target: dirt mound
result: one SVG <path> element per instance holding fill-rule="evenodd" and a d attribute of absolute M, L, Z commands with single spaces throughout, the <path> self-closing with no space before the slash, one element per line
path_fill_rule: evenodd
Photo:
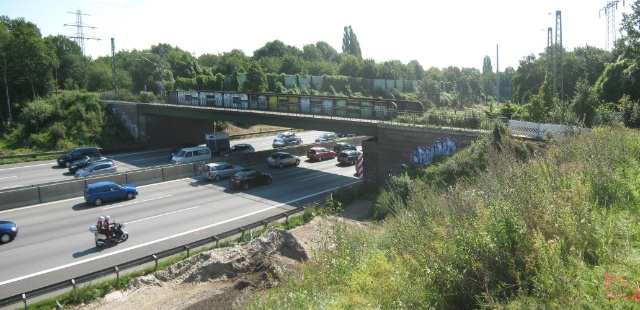
<path fill-rule="evenodd" d="M 307 224 L 288 231 L 275 228 L 270 228 L 258 238 L 248 242 L 201 253 L 177 263 L 164 270 L 160 270 L 150 275 L 136 278 L 128 283 L 125 290 L 112 292 L 100 301 L 74 308 L 78 309 L 226 309 L 241 308 L 249 300 L 254 289 L 272 287 L 286 277 L 299 272 L 301 262 L 313 259 L 313 252 L 323 246 L 335 221 L 349 221 L 356 225 L 363 225 L 357 222 L 371 214 L 372 202 L 357 202 L 350 205 L 342 212 L 341 217 L 317 217 Z"/>

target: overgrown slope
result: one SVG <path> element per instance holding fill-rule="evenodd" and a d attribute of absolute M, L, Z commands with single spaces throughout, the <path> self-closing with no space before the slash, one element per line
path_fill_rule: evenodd
<path fill-rule="evenodd" d="M 94 145 L 102 147 L 129 145 L 134 141 L 121 127 L 116 119 L 100 104 L 98 95 L 90 93 L 78 92 L 62 92 L 61 94 L 47 98 L 40 98 L 23 105 L 18 125 L 10 131 L 4 132 L 0 144 L 3 151 L 8 154 L 27 150 L 33 152 L 39 152 L 59 150 L 67 150 L 79 145 Z"/>
<path fill-rule="evenodd" d="M 463 152 L 430 169 L 442 169 L 450 163 L 465 163 L 463 156 L 484 158 L 455 175 L 465 175 L 447 186 L 438 178 L 406 177 L 410 186 L 391 186 L 380 195 L 376 207 L 387 217 L 379 223 L 379 233 L 374 235 L 336 230 L 336 237 L 326 250 L 316 255 L 317 260 L 309 263 L 303 275 L 291 279 L 279 288 L 252 299 L 251 308 L 321 309 L 422 308 L 461 309 L 476 308 L 636 308 L 640 306 L 639 267 L 638 177 L 640 154 L 640 132 L 621 128 L 597 128 L 590 133 L 551 141 L 542 156 L 524 161 L 509 143 L 486 143 L 487 148 L 477 147 L 471 152 Z"/>

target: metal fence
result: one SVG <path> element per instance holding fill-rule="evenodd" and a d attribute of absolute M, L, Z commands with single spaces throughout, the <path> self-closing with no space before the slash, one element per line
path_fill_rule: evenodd
<path fill-rule="evenodd" d="M 156 268 L 159 260 L 181 253 L 186 251 L 188 257 L 191 250 L 208 244 L 215 243 L 217 247 L 219 241 L 238 235 L 242 238 L 244 234 L 255 228 L 262 227 L 266 228 L 268 224 L 275 222 L 284 218 L 288 220 L 289 216 L 302 212 L 310 205 L 319 203 L 325 200 L 320 200 L 303 207 L 289 211 L 234 229 L 209 237 L 163 251 L 142 257 L 111 267 L 106 268 L 73 278 L 64 280 L 50 285 L 5 298 L 0 300 L 0 307 L 4 307 L 21 302 L 23 302 L 26 308 L 28 299 L 37 297 L 71 287 L 75 290 L 78 285 L 115 274 L 119 278 L 120 272 L 135 267 L 148 263 L 155 262 Z"/>

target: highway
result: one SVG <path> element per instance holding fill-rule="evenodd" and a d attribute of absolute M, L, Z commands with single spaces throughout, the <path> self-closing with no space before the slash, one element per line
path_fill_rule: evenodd
<path fill-rule="evenodd" d="M 55 182 L 75 179 L 73 175 L 66 167 L 59 167 L 54 160 L 48 160 L 4 165 L 0 165 L 0 190 L 46 183 Z M 102 155 L 113 160 L 119 172 L 123 172 L 142 168 L 166 165 L 171 164 L 168 155 L 171 149 L 163 149 L 159 150 L 155 150 L 122 154 L 104 154 Z M 272 142 L 276 135 L 269 135 L 271 136 L 258 137 L 240 140 L 232 140 L 231 145 L 239 143 L 248 143 L 254 146 L 257 151 L 268 150 L 272 149 Z M 303 143 L 311 143 L 324 132 L 322 131 L 304 131 L 296 134 L 302 138 Z"/>
<path fill-rule="evenodd" d="M 309 163 L 305 157 L 302 162 L 299 167 L 271 168 L 263 164 L 251 168 L 273 174 L 273 183 L 243 191 L 233 189 L 226 180 L 215 182 L 196 177 L 142 186 L 138 187 L 140 194 L 135 200 L 106 203 L 99 207 L 86 205 L 81 197 L 4 211 L 0 211 L 0 218 L 18 223 L 20 231 L 17 239 L 0 247 L 0 299 L 104 268 L 111 267 L 133 259 L 145 256 L 226 231 L 299 207 L 321 198 L 323 194 L 341 186 L 358 182 L 353 166 L 339 166 L 335 160 Z M 89 232 L 89 226 L 94 225 L 100 215 L 108 215 L 113 219 L 123 222 L 131 236 L 127 242 L 98 249 L 94 246 L 94 235 Z M 151 157 L 146 153 L 137 155 L 121 155 L 120 162 L 132 162 L 136 156 Z M 157 151 L 158 160 L 167 163 L 166 151 Z M 320 134 L 316 132 L 302 141 L 312 141 Z M 250 140 L 241 141 L 251 143 L 260 151 L 259 144 Z M 273 137 L 268 137 L 268 150 Z"/>

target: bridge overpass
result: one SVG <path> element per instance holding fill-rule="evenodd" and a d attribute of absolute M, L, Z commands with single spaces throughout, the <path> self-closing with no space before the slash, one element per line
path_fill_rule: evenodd
<path fill-rule="evenodd" d="M 424 123 L 425 115 L 412 111 L 396 111 L 382 119 L 367 119 L 356 117 L 308 113 L 297 111 L 289 112 L 178 104 L 138 103 L 103 101 L 120 120 L 137 142 L 151 147 L 172 146 L 187 141 L 204 142 L 205 134 L 213 132 L 213 121 L 225 121 L 250 124 L 261 124 L 320 131 L 350 133 L 372 137 L 362 142 L 365 181 L 369 182 L 380 183 L 399 165 L 422 166 L 429 165 L 433 157 L 439 155 L 450 155 L 469 145 L 482 133 L 491 128 L 492 120 L 473 118 L 472 125 L 459 127 L 447 126 L 432 126 Z M 445 116 L 449 118 L 458 118 L 456 124 L 466 124 L 463 116 Z"/>

